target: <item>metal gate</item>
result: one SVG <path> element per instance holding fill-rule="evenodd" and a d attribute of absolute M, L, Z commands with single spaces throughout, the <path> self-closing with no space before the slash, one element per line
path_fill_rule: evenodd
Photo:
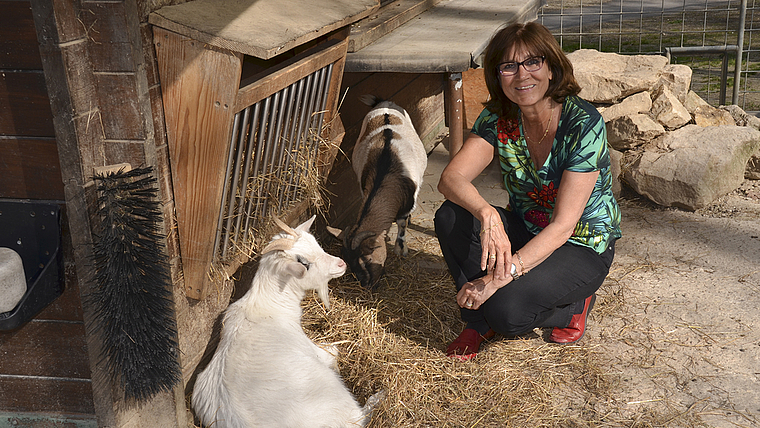
<path fill-rule="evenodd" d="M 624 54 L 660 54 L 668 56 L 672 62 L 690 66 L 693 70 L 692 89 L 712 105 L 737 104 L 745 110 L 757 114 L 760 110 L 760 77 L 756 74 L 760 67 L 760 34 L 755 34 L 760 28 L 760 0 L 696 0 L 550 0 L 539 13 L 538 20 L 550 29 L 566 52 L 582 48 Z"/>

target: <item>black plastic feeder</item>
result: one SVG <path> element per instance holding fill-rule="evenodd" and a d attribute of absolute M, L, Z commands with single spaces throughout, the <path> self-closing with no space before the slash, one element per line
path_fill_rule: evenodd
<path fill-rule="evenodd" d="M 0 246 L 14 249 L 21 257 L 26 277 L 27 290 L 15 308 L 8 312 L 0 313 L 0 330 L 12 330 L 21 326 L 31 319 L 63 293 L 64 283 L 61 243 L 61 231 L 60 206 L 54 202 L 0 199 Z"/>

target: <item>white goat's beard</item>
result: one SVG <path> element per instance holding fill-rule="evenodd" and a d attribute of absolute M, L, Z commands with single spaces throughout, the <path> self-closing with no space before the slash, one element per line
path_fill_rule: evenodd
<path fill-rule="evenodd" d="M 320 286 L 317 290 L 318 295 L 327 310 L 331 309 L 330 308 L 329 299 L 329 292 L 328 285 L 326 282 L 325 284 Z"/>

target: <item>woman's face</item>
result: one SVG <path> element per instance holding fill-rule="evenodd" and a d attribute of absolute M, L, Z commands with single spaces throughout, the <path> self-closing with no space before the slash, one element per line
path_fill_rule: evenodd
<path fill-rule="evenodd" d="M 505 95 L 522 109 L 532 106 L 545 98 L 552 75 L 550 68 L 545 60 L 539 70 L 530 72 L 522 65 L 518 66 L 515 74 L 506 76 L 497 72 L 502 89 Z M 501 62 L 522 62 L 537 56 L 525 50 L 518 48 L 506 54 Z"/>

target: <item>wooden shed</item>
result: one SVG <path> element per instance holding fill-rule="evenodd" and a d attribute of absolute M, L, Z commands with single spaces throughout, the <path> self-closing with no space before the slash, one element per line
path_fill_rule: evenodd
<path fill-rule="evenodd" d="M 461 73 L 477 64 L 473 62 L 447 69 L 398 68 L 399 60 L 373 70 L 358 53 L 427 12 L 458 0 L 191 0 L 0 0 L 0 246 L 11 221 L 4 203 L 19 207 L 27 217 L 44 213 L 48 232 L 53 231 L 60 251 L 43 262 L 60 263 L 50 271 L 55 285 L 29 317 L 11 325 L 0 313 L 0 426 L 155 427 L 184 427 L 193 421 L 185 402 L 197 367 L 211 345 L 215 321 L 231 300 L 235 271 L 255 254 L 256 241 L 268 238 L 263 224 L 246 228 L 247 223 L 275 214 L 293 223 L 313 208 L 296 193 L 265 186 L 251 197 L 241 190 L 256 175 L 289 177 L 299 173 L 287 160 L 290 153 L 309 151 L 321 182 L 335 198 L 325 220 L 339 227 L 354 219 L 359 201 L 355 178 L 348 162 L 361 119 L 368 109 L 356 101 L 360 94 L 371 93 L 394 100 L 409 111 L 418 131 L 430 149 L 455 125 L 451 136 L 461 139 L 463 124 Z M 124 401 L 123 390 L 112 382 L 102 355 L 102 341 L 93 327 L 94 314 L 87 298 L 93 291 L 92 261 L 97 194 L 93 177 L 98 171 L 120 165 L 154 167 L 163 216 L 161 245 L 169 260 L 182 382 L 138 405 Z M 504 14 L 488 20 L 477 40 L 490 38 L 495 22 L 529 18 L 541 4 L 532 1 L 529 7 L 506 5 Z M 236 251 L 229 241 L 250 241 L 249 251 Z M 305 141 L 307 150 L 279 144 L 286 141 Z M 296 132 L 304 115 L 304 135 Z M 307 87 L 317 91 L 307 97 Z"/>

